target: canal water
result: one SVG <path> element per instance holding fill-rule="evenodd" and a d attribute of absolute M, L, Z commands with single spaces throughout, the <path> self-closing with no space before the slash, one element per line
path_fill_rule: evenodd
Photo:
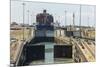
<path fill-rule="evenodd" d="M 45 43 L 45 62 L 46 64 L 50 63 L 54 63 L 54 44 L 56 43 Z"/>

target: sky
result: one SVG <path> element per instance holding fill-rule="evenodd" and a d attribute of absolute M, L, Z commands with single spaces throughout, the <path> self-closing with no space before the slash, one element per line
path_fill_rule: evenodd
<path fill-rule="evenodd" d="M 24 18 L 25 16 L 24 20 L 26 24 L 30 23 L 28 24 L 36 23 L 36 16 L 38 13 L 42 13 L 45 8 L 49 14 L 53 15 L 54 19 L 54 22 L 58 21 L 59 22 L 61 26 L 69 25 L 71 24 L 72 26 L 73 22 L 73 14 L 75 14 L 74 21 L 75 25 L 79 25 L 80 21 L 80 6 L 79 4 L 75 4 L 59 3 L 52 3 L 40 2 L 28 1 L 30 2 L 26 1 L 18 1 L 20 0 L 16 1 L 12 0 L 11 3 L 11 22 L 23 23 L 23 7 L 22 3 L 25 3 L 24 8 L 25 8 L 24 11 Z M 87 25 L 91 26 L 95 26 L 96 20 L 96 6 L 94 5 L 81 5 L 81 25 L 84 26 L 89 26 Z M 66 23 L 65 20 L 65 15 L 66 17 Z M 66 15 L 65 13 L 66 10 Z"/>

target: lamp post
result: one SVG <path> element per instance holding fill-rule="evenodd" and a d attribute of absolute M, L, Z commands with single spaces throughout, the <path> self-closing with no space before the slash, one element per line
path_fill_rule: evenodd
<path fill-rule="evenodd" d="M 33 18 L 31 14 L 31 26 L 33 23 L 32 22 L 32 18 Z"/>
<path fill-rule="evenodd" d="M 29 10 L 27 10 L 28 16 L 28 20 L 27 18 L 28 22 L 27 20 L 29 26 Z"/>
<path fill-rule="evenodd" d="M 79 24 L 80 30 L 80 38 L 81 36 L 81 4 L 80 7 L 80 20 Z"/>
<path fill-rule="evenodd" d="M 73 30 L 75 30 L 75 14 L 73 12 Z"/>
<path fill-rule="evenodd" d="M 25 6 L 24 8 L 25 4 L 26 3 L 22 3 L 23 7 L 23 42 L 24 40 L 24 14 Z"/>
<path fill-rule="evenodd" d="M 27 27 L 29 31 L 28 33 L 28 37 L 26 38 L 29 38 L 30 32 L 29 20 L 29 10 L 27 10 L 28 15 L 27 19 L 28 27 Z"/>
<path fill-rule="evenodd" d="M 89 19 L 90 19 L 88 15 L 88 28 L 89 26 Z"/>
<path fill-rule="evenodd" d="M 65 26 L 67 26 L 66 17 L 66 15 L 67 11 L 65 9 Z"/>

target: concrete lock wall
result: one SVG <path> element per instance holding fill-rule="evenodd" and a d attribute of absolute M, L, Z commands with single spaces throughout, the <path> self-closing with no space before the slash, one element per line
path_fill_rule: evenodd
<path fill-rule="evenodd" d="M 41 30 L 36 30 L 35 35 L 37 37 L 42 37 L 46 36 L 45 33 L 45 31 Z"/>
<path fill-rule="evenodd" d="M 37 38 L 38 37 L 54 37 L 54 31 L 48 30 L 36 30 L 35 34 Z"/>
<path fill-rule="evenodd" d="M 45 56 L 44 57 L 45 53 L 45 46 L 43 45 L 35 45 L 33 46 L 27 46 L 26 55 L 26 62 L 27 64 L 33 61 L 38 60 L 44 60 Z"/>
<path fill-rule="evenodd" d="M 55 45 L 54 48 L 54 58 L 72 58 L 72 46 L 70 46 L 62 45 L 64 46 L 60 45 Z"/>
<path fill-rule="evenodd" d="M 56 30 L 55 32 L 55 36 L 60 36 L 64 37 L 65 35 L 65 30 Z"/>
<path fill-rule="evenodd" d="M 54 42 L 54 37 L 37 37 L 33 38 L 30 42 L 30 44 L 33 44 L 43 42 Z"/>
<path fill-rule="evenodd" d="M 26 62 L 27 64 L 33 61 L 40 60 L 46 60 L 46 58 L 45 54 L 46 56 L 45 49 L 47 49 L 45 45 L 34 45 L 32 46 L 28 46 L 26 52 Z M 72 58 L 72 46 L 62 45 L 55 45 L 51 47 L 55 49 L 52 49 L 53 51 L 52 55 L 53 54 L 54 54 L 53 58 Z M 48 54 L 48 53 L 47 52 L 47 54 Z M 51 56 L 51 55 L 50 54 L 50 56 Z M 50 59 L 50 58 L 49 57 L 49 59 Z M 47 61 L 48 61 L 48 60 L 47 59 Z"/>

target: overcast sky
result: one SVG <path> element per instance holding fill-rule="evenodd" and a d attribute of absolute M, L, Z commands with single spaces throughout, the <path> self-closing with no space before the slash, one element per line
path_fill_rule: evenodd
<path fill-rule="evenodd" d="M 59 21 L 61 25 L 69 25 L 73 23 L 73 12 L 75 15 L 75 25 L 79 25 L 80 15 L 80 5 L 72 4 L 68 4 L 52 3 L 37 2 L 33 2 L 29 1 L 31 2 L 24 2 L 25 4 L 25 11 L 24 9 L 25 13 L 24 11 L 25 15 L 24 14 L 25 18 L 24 20 L 26 24 L 27 22 L 28 24 L 28 9 L 29 11 L 29 22 L 30 24 L 35 23 L 36 23 L 36 16 L 38 13 L 42 13 L 44 8 L 45 9 L 47 10 L 47 13 L 52 14 L 54 18 L 54 22 L 57 21 Z M 94 26 L 96 22 L 95 14 L 96 10 L 95 12 L 96 7 L 92 5 L 81 5 L 81 24 L 85 26 L 90 25 L 90 26 Z M 23 1 L 19 1 L 20 0 L 16 1 L 11 1 L 11 22 L 23 23 L 23 4 L 22 6 Z M 65 21 L 65 10 L 67 11 L 66 16 L 66 24 Z"/>

